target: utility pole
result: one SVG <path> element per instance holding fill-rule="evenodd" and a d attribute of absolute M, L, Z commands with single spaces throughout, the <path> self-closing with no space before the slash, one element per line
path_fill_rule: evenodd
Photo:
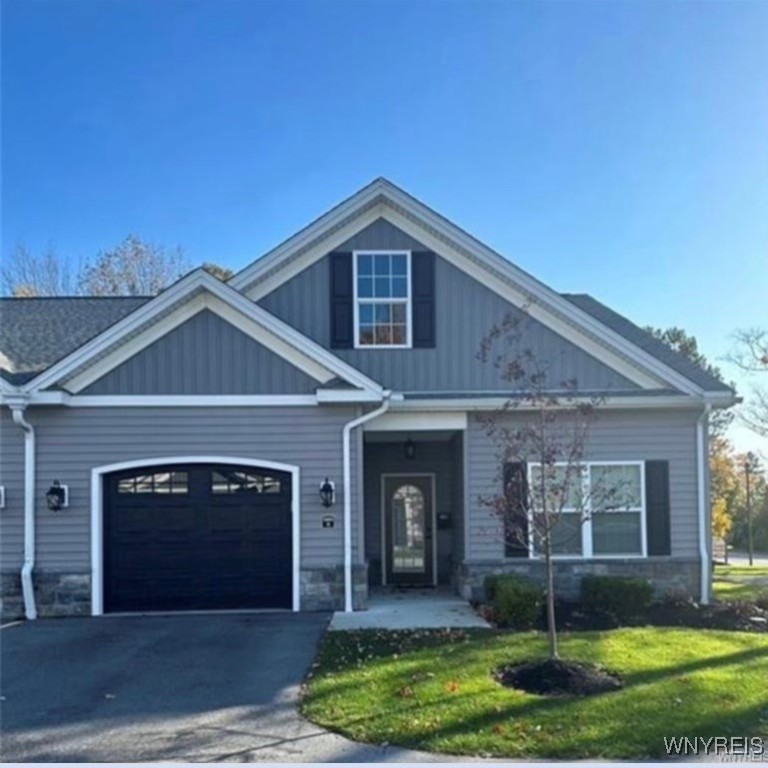
<path fill-rule="evenodd" d="M 748 529 L 748 553 L 749 565 L 753 566 L 753 527 L 750 482 L 750 475 L 755 465 L 756 457 L 751 452 L 747 452 L 745 459 L 744 467 L 745 473 L 746 497 L 747 525 Z"/>

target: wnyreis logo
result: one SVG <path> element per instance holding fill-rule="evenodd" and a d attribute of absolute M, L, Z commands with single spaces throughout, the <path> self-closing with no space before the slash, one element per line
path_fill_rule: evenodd
<path fill-rule="evenodd" d="M 700 737 L 664 737 L 665 753 L 670 756 L 716 756 L 724 760 L 757 761 L 768 760 L 768 752 L 765 744 L 760 737 L 738 736 L 728 737 L 720 736 L 706 738 Z"/>

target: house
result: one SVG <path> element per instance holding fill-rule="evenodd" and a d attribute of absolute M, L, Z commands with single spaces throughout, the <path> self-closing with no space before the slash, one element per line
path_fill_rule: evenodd
<path fill-rule="evenodd" d="M 619 465 L 637 500 L 615 535 L 594 523 L 556 562 L 565 589 L 574 589 L 585 572 L 648 576 L 659 590 L 680 589 L 706 601 L 709 594 L 709 525 L 706 428 L 709 411 L 734 404 L 732 390 L 588 295 L 560 295 L 394 185 L 379 178 L 252 263 L 226 284 L 197 269 L 154 298 L 67 298 L 3 299 L 0 305 L 0 486 L 0 562 L 5 616 L 63 615 L 162 610 L 273 608 L 300 610 L 364 608 L 370 589 L 382 585 L 450 585 L 467 597 L 477 593 L 487 573 L 507 570 L 541 577 L 542 561 L 530 549 L 506 547 L 492 512 L 478 500 L 502 483 L 497 454 L 481 419 L 507 396 L 497 370 L 477 360 L 478 343 L 494 323 L 524 307 L 530 346 L 563 377 L 576 377 L 581 388 L 604 395 L 588 446 L 589 469 Z"/>

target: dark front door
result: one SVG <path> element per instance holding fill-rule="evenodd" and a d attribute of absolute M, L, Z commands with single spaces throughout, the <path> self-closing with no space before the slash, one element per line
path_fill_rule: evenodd
<path fill-rule="evenodd" d="M 290 608 L 292 603 L 292 558 L 291 475 L 286 473 L 251 467 L 212 464 L 151 467 L 112 474 L 104 480 L 104 587 L 105 611 L 133 611 L 262 608 Z"/>
<path fill-rule="evenodd" d="M 384 515 L 386 584 L 409 586 L 434 585 L 433 484 L 433 475 L 384 475 L 383 484 Z"/>

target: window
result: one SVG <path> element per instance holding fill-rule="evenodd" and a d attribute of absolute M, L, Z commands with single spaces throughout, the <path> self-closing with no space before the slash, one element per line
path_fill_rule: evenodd
<path fill-rule="evenodd" d="M 393 540 L 392 569 L 394 573 L 424 572 L 426 549 L 425 542 L 425 504 L 424 495 L 418 487 L 409 484 L 399 487 L 392 497 L 392 536 Z"/>
<path fill-rule="evenodd" d="M 411 301 L 410 252 L 404 251 L 378 252 L 356 251 L 354 255 L 355 347 L 394 347 L 407 348 L 411 346 Z"/>
<path fill-rule="evenodd" d="M 530 488 L 531 516 L 541 511 L 545 497 L 550 510 L 563 513 L 552 530 L 553 553 L 558 556 L 580 557 L 645 556 L 647 551 L 645 536 L 645 521 L 644 464 L 640 462 L 588 462 L 580 466 L 560 464 L 546 467 L 542 489 L 542 465 L 530 463 L 528 473 Z M 541 548 L 540 542 L 532 538 L 530 545 L 532 554 Z"/>
<path fill-rule="evenodd" d="M 547 509 L 561 515 L 552 530 L 552 545 L 554 555 L 582 556 L 581 520 L 583 507 L 581 471 L 578 466 L 555 465 L 546 467 L 543 474 L 541 465 L 532 465 L 530 472 L 530 498 L 534 514 L 542 510 L 546 501 Z M 539 542 L 534 542 L 534 547 L 540 549 Z"/>
<path fill-rule="evenodd" d="M 161 472 L 150 474 L 142 474 L 131 477 L 120 479 L 118 483 L 118 493 L 123 494 L 188 494 L 188 472 Z"/>
<path fill-rule="evenodd" d="M 211 474 L 212 492 L 216 494 L 257 493 L 281 493 L 281 484 L 279 479 L 266 475 L 240 471 L 216 470 Z"/>
<path fill-rule="evenodd" d="M 589 468 L 590 497 L 594 499 L 592 503 L 591 528 L 594 555 L 637 555 L 643 553 L 642 533 L 643 527 L 644 509 L 642 469 L 640 464 L 591 464 Z"/>

